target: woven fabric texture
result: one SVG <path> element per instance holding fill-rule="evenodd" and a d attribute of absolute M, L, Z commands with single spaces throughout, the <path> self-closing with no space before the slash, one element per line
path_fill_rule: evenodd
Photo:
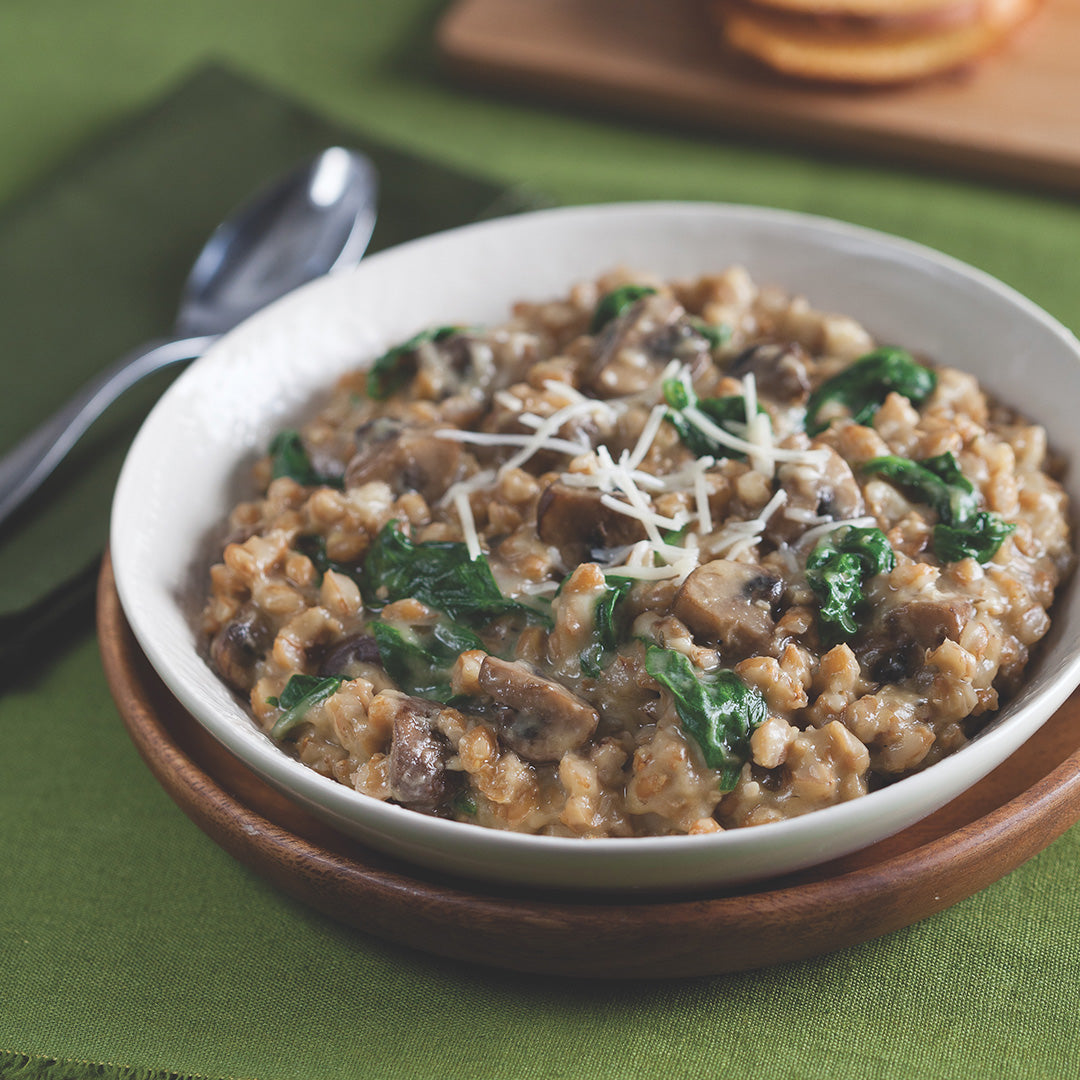
<path fill-rule="evenodd" d="M 112 477 L 137 418 L 164 384 L 151 382 L 109 417 L 55 484 L 17 529 L 0 534 L 2 641 L 10 658 L 0 699 L 0 1076 L 62 1080 L 181 1077 L 311 1080 L 362 1078 L 506 1080 L 704 1077 L 966 1080 L 1080 1075 L 1080 912 L 1074 898 L 1080 831 L 1074 829 L 1012 875 L 948 911 L 892 936 L 818 959 L 735 976 L 664 982 L 573 982 L 472 969 L 371 940 L 287 899 L 231 859 L 193 826 L 160 790 L 126 738 L 102 675 L 84 596 L 103 537 Z M 827 214 L 927 242 L 1005 279 L 1074 328 L 1080 326 L 1080 208 L 1070 201 L 884 166 L 639 125 L 453 87 L 435 72 L 429 43 L 438 0 L 281 2 L 191 0 L 166 7 L 127 0 L 43 0 L 0 9 L 0 126 L 7 148 L 0 169 L 0 278 L 6 333 L 0 439 L 9 444 L 89 373 L 140 339 L 167 331 L 183 272 L 211 226 L 258 178 L 331 138 L 370 146 L 397 180 L 384 186 L 381 244 L 481 215 L 500 192 L 523 181 L 565 203 L 640 198 L 708 199 L 762 204 Z M 148 108 L 148 104 L 214 55 L 256 81 L 211 68 Z M 306 100 L 303 110 L 261 88 L 269 84 Z M 395 158 L 386 142 L 424 155 Z"/>

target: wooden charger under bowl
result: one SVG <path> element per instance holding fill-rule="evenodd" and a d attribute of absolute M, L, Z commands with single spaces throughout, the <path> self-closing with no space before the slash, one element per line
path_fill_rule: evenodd
<path fill-rule="evenodd" d="M 172 696 L 143 655 L 125 619 L 106 554 L 99 579 L 97 623 L 105 673 L 127 731 L 157 780 L 191 819 L 231 855 L 289 895 L 365 933 L 449 958 L 520 971 L 586 977 L 670 977 L 730 973 L 823 954 L 905 927 L 967 898 L 1030 859 L 1080 818 L 1080 696 L 1075 695 L 1008 761 L 944 808 L 902 832 L 850 856 L 784 878 L 729 890 L 717 889 L 677 895 L 621 895 L 542 893 L 444 877 L 390 858 L 344 836 L 271 788 L 210 736 Z"/>

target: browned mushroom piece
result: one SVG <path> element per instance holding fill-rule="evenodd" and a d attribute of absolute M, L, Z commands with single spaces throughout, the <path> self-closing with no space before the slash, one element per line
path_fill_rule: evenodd
<path fill-rule="evenodd" d="M 687 363 L 693 375 L 711 361 L 709 342 L 693 324 L 682 307 L 672 297 L 656 294 L 643 297 L 605 327 L 596 338 L 593 350 L 593 362 L 586 375 L 586 382 L 598 397 L 605 398 L 641 392 L 654 385 L 664 367 L 674 358 Z"/>
<path fill-rule="evenodd" d="M 319 675 L 324 676 L 334 676 L 339 675 L 349 678 L 354 678 L 363 671 L 364 667 L 370 665 L 382 666 L 376 638 L 368 634 L 355 634 L 342 639 L 325 651 L 319 664 Z"/>
<path fill-rule="evenodd" d="M 435 338 L 426 337 L 411 349 L 400 353 L 397 361 L 400 377 L 411 381 L 410 394 L 425 400 L 440 401 L 460 392 L 465 385 L 478 383 L 487 372 L 488 364 L 481 364 L 485 372 L 476 371 L 477 349 L 486 349 L 487 345 L 479 345 L 466 331 L 448 330 L 437 333 Z"/>
<path fill-rule="evenodd" d="M 888 612 L 884 620 L 885 631 L 894 640 L 911 640 L 924 649 L 935 649 L 947 639 L 958 641 L 964 627 L 976 613 L 974 603 L 966 598 L 954 597 L 946 599 L 913 600 L 900 605 Z"/>
<path fill-rule="evenodd" d="M 706 563 L 692 571 L 676 595 L 672 611 L 698 638 L 719 644 L 725 656 L 736 654 L 747 655 L 763 651 L 770 645 L 775 626 L 771 607 L 783 596 L 784 586 L 782 579 L 757 566 L 721 559 Z"/>
<path fill-rule="evenodd" d="M 899 683 L 912 676 L 923 667 L 926 652 L 910 639 L 895 640 L 879 634 L 872 634 L 857 652 L 862 669 L 868 672 L 872 678 L 880 683 Z"/>
<path fill-rule="evenodd" d="M 541 493 L 537 506 L 537 532 L 541 540 L 560 549 L 568 565 L 576 565 L 585 560 L 593 549 L 613 548 L 635 543 L 646 538 L 645 528 L 639 520 L 615 510 L 601 502 L 601 492 L 593 488 L 577 488 L 556 480 Z"/>
<path fill-rule="evenodd" d="M 454 333 L 438 341 L 424 342 L 417 351 L 418 364 L 433 392 L 432 396 L 438 401 L 461 391 L 463 383 L 475 381 L 474 341 L 465 333 Z"/>
<path fill-rule="evenodd" d="M 234 689 L 247 693 L 254 684 L 254 670 L 256 662 L 266 653 L 273 641 L 273 633 L 264 616 L 253 605 L 245 605 L 212 639 L 210 647 L 210 658 L 215 669 Z"/>
<path fill-rule="evenodd" d="M 506 707 L 498 718 L 500 739 L 521 757 L 532 762 L 557 762 L 566 753 L 582 745 L 595 731 L 600 717 L 595 709 L 561 684 L 536 674 L 521 661 L 509 662 L 490 655 L 484 659 L 479 672 L 479 684 L 497 703 Z"/>
<path fill-rule="evenodd" d="M 911 600 L 886 612 L 870 631 L 858 651 L 861 665 L 879 683 L 897 683 L 916 674 L 923 667 L 927 651 L 937 648 L 946 639 L 958 640 L 966 624 L 975 614 L 975 605 L 965 597 Z"/>
<path fill-rule="evenodd" d="M 786 503 L 771 517 L 764 534 L 775 543 L 790 543 L 818 521 L 851 519 L 863 515 L 865 506 L 861 490 L 847 462 L 830 447 L 822 446 L 814 448 L 822 452 L 823 460 L 781 464 L 776 472 L 779 483 L 787 495 Z"/>
<path fill-rule="evenodd" d="M 432 725 L 441 708 L 437 703 L 388 690 L 382 693 L 394 699 L 395 709 L 393 716 L 392 738 L 389 756 L 389 779 L 392 799 L 411 809 L 431 811 L 449 798 L 455 788 L 454 779 L 447 769 L 447 759 L 452 751 L 448 740 Z"/>
<path fill-rule="evenodd" d="M 808 356 L 798 343 L 767 342 L 749 346 L 734 358 L 728 370 L 729 374 L 737 378 L 753 373 L 758 393 L 779 403 L 790 404 L 805 400 L 809 396 L 810 384 L 806 364 Z"/>
<path fill-rule="evenodd" d="M 345 473 L 345 488 L 351 489 L 373 481 L 386 482 L 397 494 L 416 490 L 429 504 L 440 498 L 451 484 L 462 478 L 465 462 L 461 443 L 437 437 L 432 428 L 407 427 L 394 420 L 380 419 L 362 427 L 357 433 L 357 451 L 348 464 Z"/>
<path fill-rule="evenodd" d="M 560 439 L 579 444 L 583 450 L 609 440 L 614 426 L 610 420 L 600 418 L 594 413 L 579 413 L 568 417 L 552 435 Z M 479 429 L 484 433 L 531 437 L 537 430 L 521 420 L 522 415 L 533 411 L 528 405 L 520 409 L 507 408 L 505 404 L 495 401 Z M 566 467 L 567 455 L 564 450 L 553 450 L 539 447 L 520 467 L 535 476 L 554 471 L 560 472 Z M 505 458 L 505 448 L 496 445 L 488 447 L 474 445 L 469 448 L 482 467 L 494 467 Z"/>

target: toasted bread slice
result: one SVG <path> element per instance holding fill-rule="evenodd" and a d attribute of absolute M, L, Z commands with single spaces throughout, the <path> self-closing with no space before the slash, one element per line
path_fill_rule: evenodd
<path fill-rule="evenodd" d="M 915 81 L 965 65 L 987 54 L 1035 10 L 1038 0 L 983 0 L 974 18 L 946 26 L 898 26 L 874 21 L 814 19 L 766 10 L 762 5 L 732 4 L 721 9 L 722 32 L 727 42 L 735 49 L 786 75 L 817 81 L 870 86 Z"/>
<path fill-rule="evenodd" d="M 981 6 L 978 0 L 753 0 L 754 5 L 777 10 L 813 16 L 852 17 L 859 19 L 903 20 L 910 19 L 949 22 L 972 21 Z"/>

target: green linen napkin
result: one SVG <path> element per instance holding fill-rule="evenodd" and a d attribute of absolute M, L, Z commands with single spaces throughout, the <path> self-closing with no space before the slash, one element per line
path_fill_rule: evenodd
<path fill-rule="evenodd" d="M 219 67 L 203 68 L 161 102 L 99 139 L 0 217 L 0 294 L 4 299 L 4 381 L 0 401 L 0 453 L 10 447 L 90 376 L 142 341 L 170 333 L 182 284 L 196 254 L 217 223 L 258 185 L 311 153 L 336 142 L 355 147 L 372 157 L 380 176 L 379 216 L 370 251 L 476 219 L 537 205 L 537 199 L 355 135 L 295 103 Z M 152 376 L 113 405 L 36 495 L 0 531 L 0 677 L 41 645 L 44 634 L 79 608 L 92 591 L 96 564 L 106 538 L 111 494 L 124 454 L 142 417 L 177 373 L 175 369 Z"/>

